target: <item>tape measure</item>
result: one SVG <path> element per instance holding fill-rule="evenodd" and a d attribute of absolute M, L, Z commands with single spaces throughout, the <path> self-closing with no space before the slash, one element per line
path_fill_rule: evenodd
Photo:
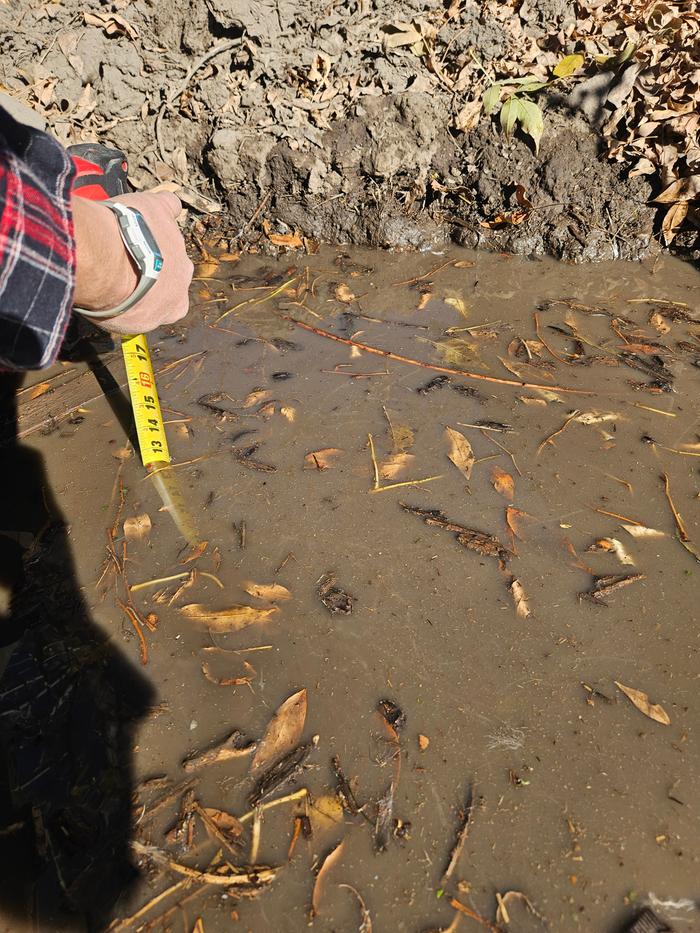
<path fill-rule="evenodd" d="M 170 458 L 165 430 L 147 341 L 144 335 L 137 335 L 122 338 L 122 347 L 130 395 L 142 461 L 146 468 L 156 465 L 165 465 L 170 463 Z"/>

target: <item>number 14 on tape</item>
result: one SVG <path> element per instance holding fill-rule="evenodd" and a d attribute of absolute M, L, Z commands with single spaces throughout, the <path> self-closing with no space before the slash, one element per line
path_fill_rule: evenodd
<path fill-rule="evenodd" d="M 166 464 L 170 462 L 170 458 L 155 380 L 146 338 L 142 335 L 123 337 L 122 347 L 134 417 L 143 465 L 147 467 L 157 464 Z"/>

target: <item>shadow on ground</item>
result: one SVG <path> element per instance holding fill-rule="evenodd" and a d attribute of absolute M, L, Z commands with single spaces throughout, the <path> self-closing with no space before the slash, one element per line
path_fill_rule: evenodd
<path fill-rule="evenodd" d="M 0 929 L 18 931 L 26 925 L 43 931 L 102 930 L 108 924 L 114 902 L 136 875 L 129 852 L 133 784 L 132 753 L 134 730 L 153 700 L 151 686 L 92 621 L 74 571 L 67 527 L 51 493 L 41 458 L 17 439 L 16 402 L 17 377 L 0 373 L 0 461 L 2 465 L 2 499 L 0 503 L 0 587 L 7 595 L 0 610 L 0 836 Z"/>

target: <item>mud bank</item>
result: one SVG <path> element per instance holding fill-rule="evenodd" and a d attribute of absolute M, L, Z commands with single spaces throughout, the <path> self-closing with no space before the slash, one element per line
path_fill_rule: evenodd
<path fill-rule="evenodd" d="M 497 77 L 524 74 L 547 80 L 562 57 L 585 44 L 586 53 L 605 48 L 593 14 L 583 19 L 583 6 L 559 0 L 534 0 L 513 6 L 474 0 L 449 4 L 411 0 L 366 0 L 320 8 L 309 0 L 207 0 L 174 5 L 145 0 L 107 4 L 91 12 L 76 0 L 39 4 L 24 2 L 16 9 L 2 7 L 2 86 L 44 113 L 53 131 L 65 142 L 96 138 L 122 148 L 130 155 L 134 177 L 141 186 L 166 181 L 186 186 L 185 200 L 204 213 L 223 208 L 225 233 L 251 241 L 265 230 L 300 234 L 327 242 L 421 249 L 440 248 L 451 242 L 529 255 L 544 254 L 575 261 L 642 258 L 658 248 L 657 210 L 647 202 L 671 180 L 651 168 L 630 178 L 630 161 L 610 161 L 610 140 L 599 131 L 605 118 L 621 119 L 614 107 L 629 107 L 635 78 L 623 64 L 601 75 L 564 78 L 539 90 L 535 99 L 545 118 L 539 153 L 529 138 L 518 132 L 506 138 L 496 118 L 482 113 L 482 94 Z M 608 28 L 610 52 L 630 33 Z M 695 233 L 685 233 L 682 245 L 692 249 Z"/>

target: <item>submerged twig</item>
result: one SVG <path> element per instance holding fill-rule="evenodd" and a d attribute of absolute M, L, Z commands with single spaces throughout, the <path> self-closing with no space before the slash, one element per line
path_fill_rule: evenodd
<path fill-rule="evenodd" d="M 446 868 L 441 881 L 441 886 L 444 886 L 454 872 L 467 839 L 469 833 L 473 808 L 473 784 L 470 784 L 468 789 L 464 809 L 463 807 L 461 825 Z"/>
<path fill-rule="evenodd" d="M 319 336 L 371 353 L 397 361 L 422 368 L 467 378 L 520 388 L 525 388 L 585 395 L 595 395 L 593 391 L 553 385 L 544 385 L 492 376 L 482 373 L 476 373 L 428 363 L 352 340 L 311 325 L 278 311 L 277 313 L 281 318 L 290 322 Z"/>

